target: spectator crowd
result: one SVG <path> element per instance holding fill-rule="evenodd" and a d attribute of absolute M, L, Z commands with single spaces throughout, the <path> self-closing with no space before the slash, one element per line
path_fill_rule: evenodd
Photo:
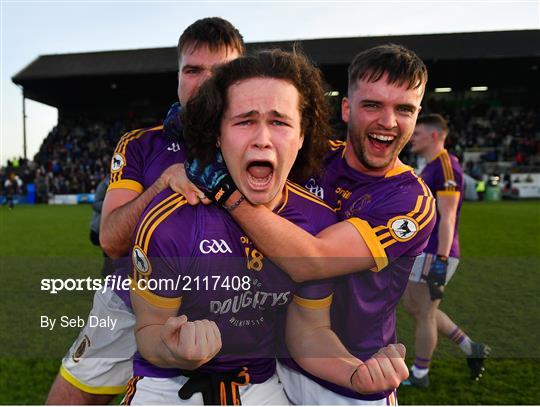
<path fill-rule="evenodd" d="M 30 183 L 35 183 L 36 201 L 40 203 L 47 202 L 49 196 L 56 194 L 94 193 L 98 184 L 104 179 L 109 172 L 111 155 L 119 137 L 127 131 L 139 127 L 134 119 L 128 124 L 120 122 L 100 122 L 83 119 L 64 119 L 51 130 L 41 146 L 33 161 L 15 158 L 7 161 L 7 165 L 0 169 L 0 189 L 12 173 L 23 181 L 23 188 Z M 495 107 L 480 103 L 466 107 L 430 101 L 425 108 L 425 112 L 435 112 L 443 114 L 449 121 L 450 129 L 447 148 L 461 159 L 466 173 L 478 179 L 483 175 L 485 163 L 510 162 L 514 169 L 525 166 L 540 167 L 540 112 L 539 108 Z M 480 152 L 479 159 L 463 162 L 464 154 L 468 151 Z M 414 157 L 405 150 L 403 160 L 414 165 Z M 339 123 L 334 126 L 340 129 Z"/>

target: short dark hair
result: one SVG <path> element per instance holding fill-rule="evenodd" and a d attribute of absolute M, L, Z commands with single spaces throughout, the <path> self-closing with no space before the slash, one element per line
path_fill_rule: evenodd
<path fill-rule="evenodd" d="M 327 144 L 331 131 L 329 124 L 329 109 L 325 98 L 321 71 L 315 67 L 297 50 L 290 52 L 274 49 L 259 52 L 251 56 L 241 57 L 217 68 L 213 76 L 204 83 L 182 112 L 182 121 L 184 128 L 184 138 L 188 147 L 188 157 L 201 159 L 204 163 L 211 162 L 217 151 L 216 143 L 219 136 L 222 116 L 227 106 L 227 92 L 230 86 L 240 81 L 252 78 L 271 78 L 284 80 L 294 85 L 299 94 L 299 109 L 301 117 L 301 130 L 304 136 L 304 141 L 290 174 L 290 179 L 301 183 L 310 175 L 320 170 L 323 157 L 328 148 Z"/>
<path fill-rule="evenodd" d="M 202 45 L 208 46 L 211 51 L 217 51 L 222 48 L 229 48 L 238 51 L 242 56 L 245 52 L 245 46 L 242 35 L 229 21 L 218 17 L 210 17 L 197 20 L 186 29 L 179 38 L 177 49 L 179 62 L 181 59 L 181 55 L 186 46 L 190 46 L 196 49 Z"/>
<path fill-rule="evenodd" d="M 402 85 L 407 82 L 408 89 L 415 89 L 426 84 L 428 77 L 427 69 L 423 61 L 412 51 L 400 45 L 394 44 L 385 44 L 368 49 L 357 54 L 348 68 L 348 83 L 349 95 L 356 86 L 358 80 L 366 80 L 370 82 L 377 82 L 386 72 L 390 84 Z"/>
<path fill-rule="evenodd" d="M 436 128 L 445 135 L 448 134 L 449 129 L 447 120 L 441 115 L 432 113 L 433 114 L 425 114 L 418 117 L 416 125 L 422 124 L 432 126 Z"/>

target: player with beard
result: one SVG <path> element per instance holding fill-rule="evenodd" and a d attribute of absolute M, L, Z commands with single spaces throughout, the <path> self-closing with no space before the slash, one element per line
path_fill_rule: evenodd
<path fill-rule="evenodd" d="M 186 157 L 186 148 L 180 135 L 182 131 L 179 115 L 181 109 L 210 75 L 214 66 L 229 61 L 244 53 L 245 49 L 242 37 L 236 28 L 229 22 L 220 18 L 205 18 L 192 23 L 181 35 L 178 44 L 178 93 L 179 103 L 174 104 L 165 118 L 163 126 L 135 130 L 123 136 L 116 147 L 111 164 L 111 183 L 108 189 L 103 207 L 100 238 L 103 249 L 113 258 L 127 255 L 131 238 L 139 217 L 152 198 L 169 186 L 178 190 L 175 174 Z M 91 315 L 103 318 L 115 318 L 118 322 L 114 330 L 85 326 L 63 360 L 59 373 L 49 392 L 47 404 L 107 404 L 118 394 L 123 393 L 132 374 L 132 358 L 136 348 L 133 328 L 135 321 L 130 305 L 129 291 L 108 289 L 95 292 Z M 118 262 L 115 277 L 119 279 L 127 277 L 128 269 Z M 191 200 L 198 201 L 197 195 L 188 195 Z"/>
<path fill-rule="evenodd" d="M 262 255 L 226 211 L 233 211 L 245 200 L 265 207 L 280 219 L 286 219 L 307 233 L 316 233 L 336 221 L 335 213 L 327 205 L 287 179 L 290 172 L 293 179 L 301 179 L 316 170 L 325 151 L 329 128 L 320 73 L 300 55 L 274 50 L 235 60 L 219 68 L 194 99 L 188 103 L 182 117 L 184 132 L 191 156 L 203 162 L 214 156 L 219 146 L 231 171 L 230 181 L 238 185 L 242 195 L 224 209 L 214 206 L 189 206 L 182 195 L 167 190 L 156 196 L 144 213 L 137 228 L 132 249 L 133 260 L 132 301 L 137 320 L 136 333 L 138 352 L 134 362 L 134 375 L 124 401 L 128 404 L 183 404 L 206 404 L 286 404 L 287 400 L 275 373 L 275 339 L 280 310 L 293 303 L 299 309 L 328 310 L 331 302 L 330 283 L 322 281 L 301 287 Z M 327 378 L 351 391 L 371 392 L 396 386 L 398 378 L 407 374 L 399 348 L 389 346 L 365 363 L 350 354 L 330 330 L 329 318 L 324 327 L 319 328 L 317 340 L 309 339 L 310 348 L 317 353 L 332 352 L 333 358 L 311 360 L 310 372 Z M 294 334 L 294 341 L 307 345 L 301 332 Z M 215 192 L 223 200 L 227 200 L 227 191 Z"/>
<path fill-rule="evenodd" d="M 344 386 L 338 386 L 306 372 L 317 356 L 309 346 L 311 340 L 316 340 L 329 312 L 332 328 L 350 352 L 361 360 L 367 359 L 381 347 L 396 341 L 396 306 L 405 289 L 415 257 L 422 253 L 435 223 L 435 200 L 424 182 L 415 175 L 412 169 L 401 162 L 397 157 L 412 135 L 427 81 L 426 65 L 411 51 L 398 45 L 383 45 L 362 52 L 356 56 L 349 68 L 348 96 L 342 101 L 342 118 L 347 124 L 347 142 L 332 142 L 324 163 L 325 173 L 308 181 L 311 186 L 316 185 L 327 204 L 334 208 L 342 221 L 325 229 L 314 236 L 275 214 L 263 205 L 255 205 L 242 198 L 241 190 L 233 192 L 225 204 L 239 203 L 231 214 L 261 251 L 297 281 L 338 277 L 333 286 L 334 299 L 330 309 L 314 310 L 292 304 L 289 311 L 287 344 L 296 361 L 284 360 L 277 368 L 289 398 L 297 404 L 392 404 L 396 401 L 394 391 L 388 391 L 370 395 L 354 393 Z M 235 190 L 227 176 L 227 169 L 215 161 L 205 169 L 205 177 L 198 176 L 190 165 L 186 168 L 190 179 L 215 201 L 219 190 Z M 304 332 L 304 340 L 298 343 L 290 339 L 300 332 Z"/>

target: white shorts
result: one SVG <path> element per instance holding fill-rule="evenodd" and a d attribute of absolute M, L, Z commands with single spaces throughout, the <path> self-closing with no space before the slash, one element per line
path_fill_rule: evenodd
<path fill-rule="evenodd" d="M 385 406 L 398 405 L 395 389 L 388 397 L 377 400 L 363 400 L 347 397 L 334 392 L 326 388 L 304 375 L 282 364 L 278 360 L 277 365 L 277 372 L 280 380 L 290 401 L 295 405 L 381 405 Z"/>
<path fill-rule="evenodd" d="M 134 378 L 122 403 L 128 405 L 171 405 L 175 404 L 186 405 L 203 405 L 203 398 L 201 393 L 195 393 L 189 400 L 183 400 L 179 398 L 178 393 L 179 389 L 187 382 L 188 378 L 184 376 L 178 376 L 171 378 L 163 378 L 143 377 L 137 380 Z M 250 384 L 239 387 L 241 400 L 243 405 L 290 405 L 282 386 L 276 374 L 273 376 L 263 383 L 257 384 Z"/>
<path fill-rule="evenodd" d="M 60 370 L 61 376 L 74 386 L 85 392 L 93 394 L 120 394 L 125 391 L 129 380 L 133 375 L 132 359 L 136 349 L 136 344 L 133 329 L 135 325 L 135 317 L 130 308 L 111 290 L 104 292 L 96 291 L 92 309 L 89 315 L 110 321 L 117 321 L 113 330 L 107 327 L 90 327 L 88 323 L 82 330 L 63 360 Z"/>
<path fill-rule="evenodd" d="M 415 260 L 411 273 L 409 277 L 409 281 L 416 282 L 426 282 L 425 278 L 426 278 L 429 272 L 430 267 L 433 260 L 436 256 L 432 254 L 426 253 L 421 253 Z M 446 284 L 450 281 L 454 274 L 456 270 L 459 263 L 459 259 L 454 257 L 449 257 L 448 262 L 446 280 Z"/>

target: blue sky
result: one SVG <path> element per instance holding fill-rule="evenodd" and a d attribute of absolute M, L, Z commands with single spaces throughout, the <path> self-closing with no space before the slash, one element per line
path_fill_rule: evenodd
<path fill-rule="evenodd" d="M 22 154 L 22 99 L 20 89 L 11 82 L 10 78 L 40 55 L 105 50 L 129 49 L 174 46 L 183 29 L 200 17 L 219 16 L 228 19 L 240 30 L 247 42 L 296 39 L 426 33 L 540 29 L 540 1 L 411 1 L 233 1 L 151 1 L 18 1 L 0 0 L 1 36 L 1 128 L 0 161 L 4 165 L 7 158 Z M 27 100 L 28 157 L 33 157 L 47 133 L 57 121 L 56 109 Z"/>

